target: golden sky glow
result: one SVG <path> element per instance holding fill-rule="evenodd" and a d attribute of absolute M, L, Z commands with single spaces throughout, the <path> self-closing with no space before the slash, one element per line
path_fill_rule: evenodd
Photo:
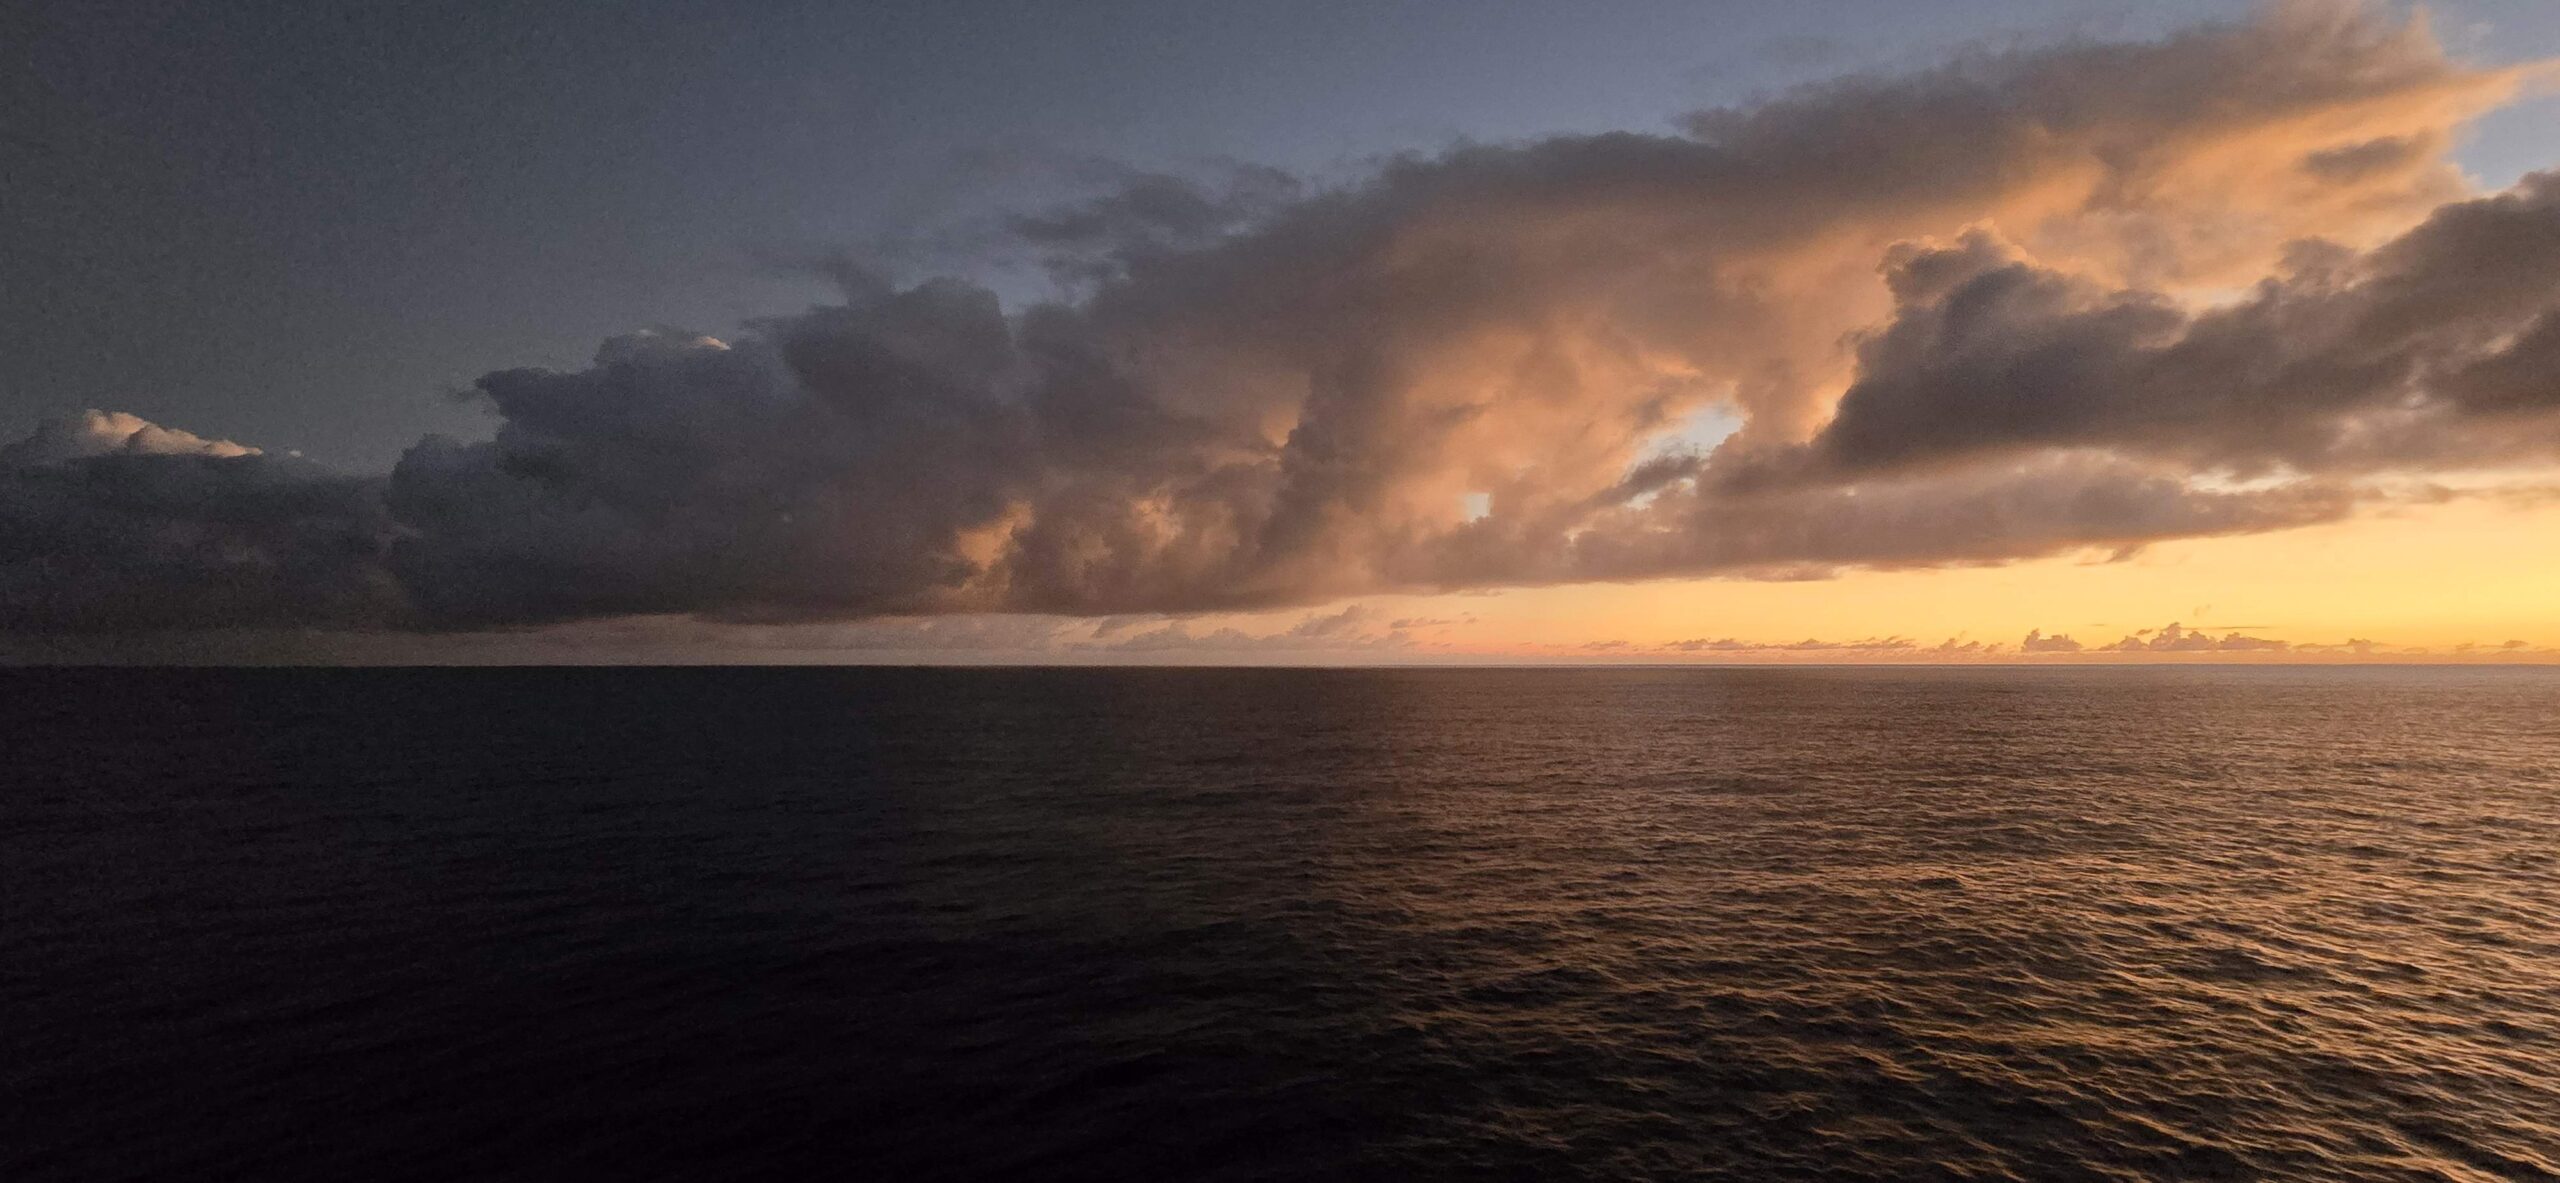
<path fill-rule="evenodd" d="M 2481 500 L 2408 507 L 2278 534 L 2161 542 L 2119 562 L 2100 556 L 2050 558 L 1997 566 L 1854 573 L 1822 581 L 1675 580 L 1511 590 L 1495 595 L 1400 598 L 1366 602 L 1397 617 L 1476 618 L 1473 624 L 1422 630 L 1423 650 L 1549 655 L 1616 640 L 1642 650 L 1694 638 L 1732 638 L 1777 644 L 1905 636 L 1924 648 L 1952 639 L 2001 644 L 2014 660 L 2018 641 L 2030 629 L 2073 636 L 2093 648 L 2173 622 L 2218 634 L 2232 631 L 2305 645 L 2331 645 L 2361 638 L 2395 648 L 2424 647 L 2443 657 L 2466 643 L 2491 649 L 2518 638 L 2538 647 L 2559 644 L 2560 505 Z M 1828 652 L 1803 656 L 1846 661 L 1892 655 Z"/>

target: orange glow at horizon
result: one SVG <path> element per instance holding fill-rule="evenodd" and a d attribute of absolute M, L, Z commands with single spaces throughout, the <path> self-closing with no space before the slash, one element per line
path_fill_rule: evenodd
<path fill-rule="evenodd" d="M 2070 636 L 2087 648 L 2079 654 L 2035 654 L 2036 659 L 2306 660 L 2351 657 L 2560 659 L 2560 507 L 2560 498 L 2484 497 L 2371 512 L 2352 519 L 2282 533 L 2163 542 L 2117 562 L 2099 554 L 2063 556 L 1999 566 L 1849 572 L 1832 579 L 1787 582 L 1705 579 L 1519 588 L 1494 592 L 1362 597 L 1351 601 L 1381 626 L 1411 620 L 1411 647 L 1362 660 L 1498 659 L 1647 660 L 2015 660 L 2028 630 Z M 2234 632 L 2288 643 L 2286 651 L 2157 654 L 2096 651 L 2173 623 L 2218 637 Z M 1309 614 L 1302 610 L 1200 618 L 1199 631 L 1228 627 L 1256 633 L 1279 632 Z M 1833 645 L 1899 637 L 1913 643 L 1903 651 L 1777 648 L 1811 640 Z M 1725 639 L 1771 647 L 1746 651 L 1668 650 L 1682 641 Z M 1990 652 L 1929 653 L 1948 640 L 1981 643 Z M 2291 648 L 2344 646 L 2355 640 L 2374 644 L 2364 653 Z M 2527 652 L 2498 652 L 2519 639 Z"/>

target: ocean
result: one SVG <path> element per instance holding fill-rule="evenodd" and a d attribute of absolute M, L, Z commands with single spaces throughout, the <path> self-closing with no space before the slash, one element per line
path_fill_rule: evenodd
<path fill-rule="evenodd" d="M 1744 1179 L 2551 1179 L 2560 1176 L 2560 669 L 2146 668 L 1140 670 L 1136 669 L 0 670 L 0 1178 L 28 1180 L 1719 1178 Z"/>

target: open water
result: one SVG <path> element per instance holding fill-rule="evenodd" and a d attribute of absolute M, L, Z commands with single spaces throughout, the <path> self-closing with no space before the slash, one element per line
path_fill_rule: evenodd
<path fill-rule="evenodd" d="M 1069 670 L 720 669 L 0 671 L 0 1177 L 35 1179 L 883 1178 L 2551 1179 L 2560 1174 L 2560 670 L 2120 668 L 2113 669 Z"/>

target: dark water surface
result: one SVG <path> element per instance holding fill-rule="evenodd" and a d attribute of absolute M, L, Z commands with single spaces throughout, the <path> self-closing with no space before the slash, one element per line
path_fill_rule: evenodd
<path fill-rule="evenodd" d="M 2560 671 L 2379 669 L 1266 671 L 650 670 L 0 672 L 0 1083 L 0 1177 L 23 1179 L 1536 1177 L 2552 1179 L 2560 1169 Z"/>

